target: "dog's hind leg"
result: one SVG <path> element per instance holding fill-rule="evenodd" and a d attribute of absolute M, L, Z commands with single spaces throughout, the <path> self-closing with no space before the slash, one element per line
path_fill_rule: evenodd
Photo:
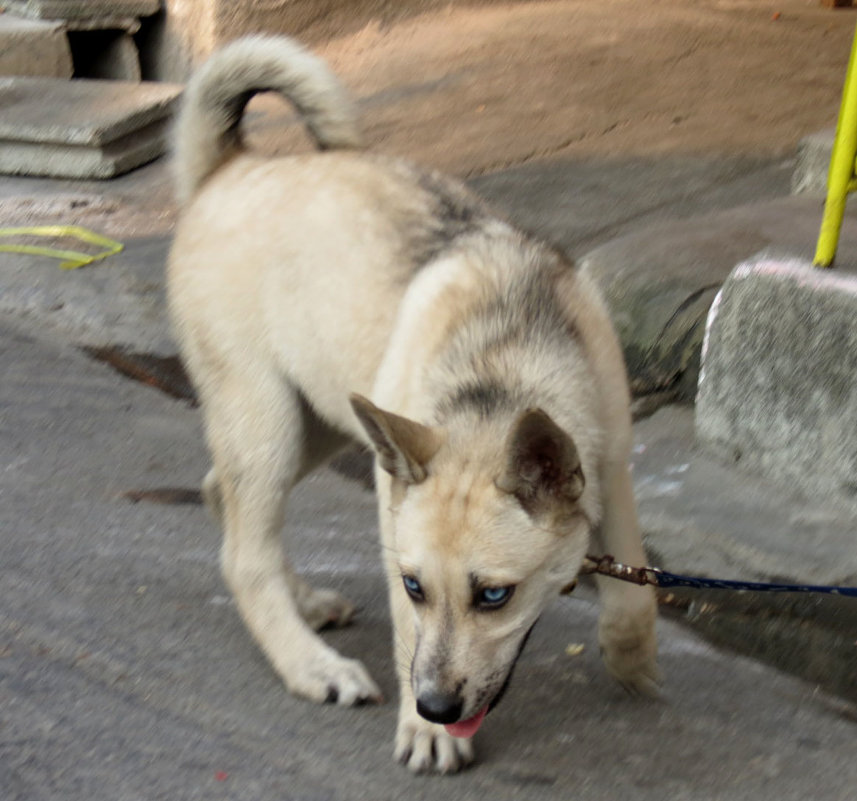
<path fill-rule="evenodd" d="M 601 602 L 599 625 L 599 640 L 605 664 L 609 672 L 631 692 L 652 695 L 657 693 L 660 674 L 657 666 L 655 626 L 657 607 L 652 587 L 635 585 L 608 577 L 596 576 Z M 626 460 L 607 463 L 602 472 L 603 518 L 596 538 L 604 553 L 612 554 L 618 561 L 636 566 L 645 564 L 645 557 L 640 536 L 630 474 Z"/>
<path fill-rule="evenodd" d="M 301 607 L 314 592 L 298 578 L 284 556 L 280 540 L 286 497 L 292 486 L 320 454 L 305 444 L 314 426 L 298 393 L 266 366 L 248 370 L 246 363 L 240 374 L 220 375 L 216 392 L 202 393 L 207 432 L 214 460 L 214 473 L 207 478 L 207 498 L 218 498 L 224 532 L 221 567 L 246 625 L 292 693 L 318 701 L 335 701 L 344 706 L 380 698 L 380 692 L 360 662 L 342 657 L 319 638 L 304 618 Z"/>

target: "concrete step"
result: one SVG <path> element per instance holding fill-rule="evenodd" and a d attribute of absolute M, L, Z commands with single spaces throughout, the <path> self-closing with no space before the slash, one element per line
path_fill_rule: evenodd
<path fill-rule="evenodd" d="M 128 171 L 161 155 L 165 150 L 167 128 L 181 91 L 178 85 L 144 82 L 63 80 L 44 78 L 0 78 L 0 173 L 78 178 L 108 178 Z"/>
<path fill-rule="evenodd" d="M 133 36 L 141 28 L 141 18 L 156 14 L 160 9 L 160 0 L 8 0 L 3 4 L 8 12 L 5 17 L 22 23 L 26 17 L 32 25 L 44 20 L 59 26 L 66 39 L 66 51 L 70 50 L 76 76 L 85 78 L 139 81 L 141 77 L 140 57 Z M 29 75 L 54 74 L 30 69 L 0 74 Z"/>
<path fill-rule="evenodd" d="M 161 6 L 160 0 L 5 0 L 3 5 L 9 13 L 34 19 L 73 21 L 100 19 L 128 19 L 149 16 L 158 12 Z"/>
<path fill-rule="evenodd" d="M 0 76 L 26 76 L 66 78 L 72 77 L 73 67 L 70 46 L 63 26 L 59 23 L 24 19 L 7 14 L 0 14 Z"/>

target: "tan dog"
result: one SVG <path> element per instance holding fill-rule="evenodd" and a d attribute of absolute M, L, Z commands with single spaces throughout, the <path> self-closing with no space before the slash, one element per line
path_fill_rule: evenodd
<path fill-rule="evenodd" d="M 224 526 L 222 569 L 246 624 L 290 690 L 309 699 L 348 705 L 380 697 L 362 665 L 333 651 L 313 631 L 326 623 L 348 623 L 353 608 L 337 594 L 308 587 L 285 562 L 279 540 L 286 499 L 292 486 L 351 439 L 375 448 L 382 541 L 388 576 L 402 693 L 395 754 L 413 770 L 455 771 L 474 758 L 470 739 L 504 690 L 527 635 L 545 607 L 575 578 L 590 541 L 630 564 L 643 561 L 628 466 L 631 437 L 628 394 L 621 353 L 596 289 L 561 253 L 511 228 L 457 183 L 399 161 L 363 153 L 352 107 L 326 65 L 288 39 L 252 38 L 233 43 L 214 56 L 190 82 L 177 131 L 178 184 L 185 206 L 169 262 L 169 301 L 182 353 L 200 396 L 213 463 L 204 494 Z M 599 638 L 608 670 L 631 690 L 648 691 L 656 683 L 655 602 L 649 588 L 604 582 Z M 265 160 L 244 150 L 238 128 L 246 101 L 262 89 L 278 91 L 296 105 L 323 153 Z"/>

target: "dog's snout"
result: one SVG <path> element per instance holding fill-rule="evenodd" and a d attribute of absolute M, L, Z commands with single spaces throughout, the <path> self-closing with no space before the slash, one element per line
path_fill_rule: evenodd
<path fill-rule="evenodd" d="M 416 700 L 417 713 L 427 720 L 440 724 L 456 723 L 461 717 L 463 705 L 461 698 L 453 694 L 447 694 L 430 691 L 421 694 Z"/>

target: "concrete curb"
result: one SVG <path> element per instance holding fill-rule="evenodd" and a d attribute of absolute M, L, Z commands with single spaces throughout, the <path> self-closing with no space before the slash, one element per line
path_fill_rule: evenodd
<path fill-rule="evenodd" d="M 744 470 L 757 471 L 785 485 L 800 487 L 818 499 L 832 498 L 852 504 L 857 513 L 857 353 L 857 276 L 852 272 L 815 269 L 810 262 L 768 251 L 738 265 L 723 285 L 708 315 L 696 407 L 696 431 L 700 442 L 723 459 L 739 463 Z"/>

